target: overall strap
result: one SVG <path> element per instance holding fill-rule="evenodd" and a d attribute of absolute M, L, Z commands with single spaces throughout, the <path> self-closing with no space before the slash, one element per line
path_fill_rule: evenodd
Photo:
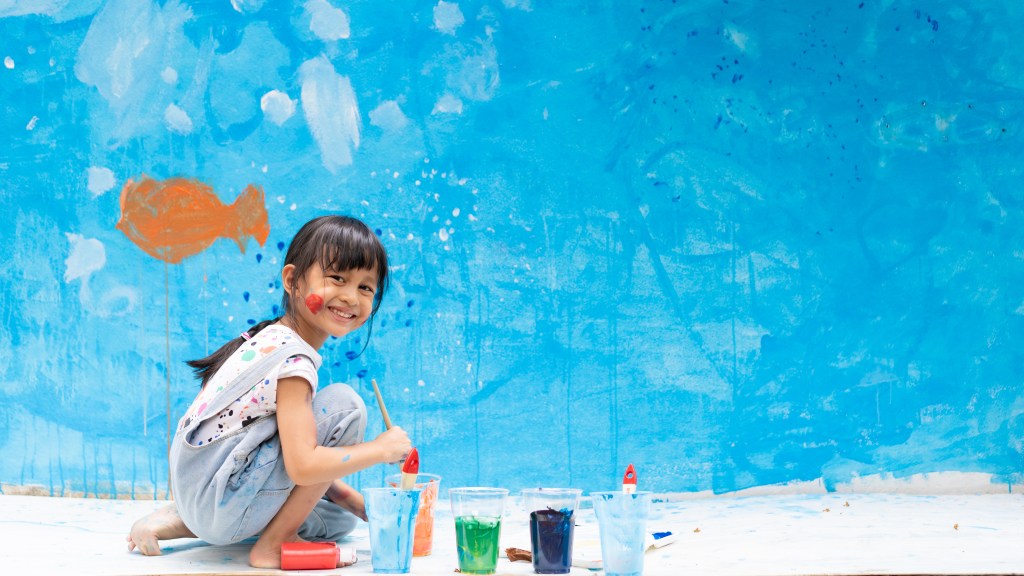
<path fill-rule="evenodd" d="M 276 366 L 291 356 L 304 355 L 314 358 L 317 352 L 302 340 L 294 340 L 279 346 L 269 354 L 261 358 L 241 372 L 235 378 L 225 385 L 223 390 L 217 392 L 203 412 L 203 416 L 196 416 L 186 427 L 179 428 L 178 433 L 187 435 L 192 433 L 206 417 L 216 415 L 236 400 Z"/>

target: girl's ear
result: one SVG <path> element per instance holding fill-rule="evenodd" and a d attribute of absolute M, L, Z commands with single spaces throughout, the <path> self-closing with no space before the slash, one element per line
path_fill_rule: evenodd
<path fill-rule="evenodd" d="M 285 291 L 290 295 L 292 295 L 291 289 L 295 281 L 295 264 L 287 264 L 282 269 L 282 284 Z"/>

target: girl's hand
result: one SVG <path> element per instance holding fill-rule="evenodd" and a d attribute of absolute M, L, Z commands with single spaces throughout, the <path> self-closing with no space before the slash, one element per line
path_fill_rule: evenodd
<path fill-rule="evenodd" d="M 368 521 L 365 510 L 365 503 L 364 498 L 361 493 L 355 490 L 340 480 L 335 480 L 328 490 L 327 495 L 330 500 L 339 506 L 358 517 L 364 521 Z"/>
<path fill-rule="evenodd" d="M 380 452 L 382 462 L 389 463 L 400 463 L 406 458 L 412 448 L 411 442 L 406 432 L 400 426 L 393 426 L 392 428 L 384 432 L 371 442 Z"/>

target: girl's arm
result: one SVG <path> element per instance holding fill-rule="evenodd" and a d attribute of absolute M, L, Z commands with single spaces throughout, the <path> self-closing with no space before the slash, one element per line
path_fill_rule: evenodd
<path fill-rule="evenodd" d="M 345 483 L 340 480 L 335 480 L 325 493 L 331 501 L 363 520 L 368 521 L 365 510 L 365 502 L 362 494 Z"/>
<path fill-rule="evenodd" d="M 381 463 L 400 462 L 408 453 L 412 447 L 406 432 L 396 425 L 372 441 L 346 447 L 327 447 L 318 445 L 315 420 L 312 409 L 312 396 L 309 383 L 302 378 L 290 377 L 279 380 L 277 386 L 277 417 L 279 433 L 286 470 L 289 476 L 296 485 L 307 485 L 331 481 Z"/>

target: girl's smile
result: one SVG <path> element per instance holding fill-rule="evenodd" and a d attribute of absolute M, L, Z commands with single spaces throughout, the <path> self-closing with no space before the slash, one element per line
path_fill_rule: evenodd
<path fill-rule="evenodd" d="M 328 336 L 341 337 L 361 327 L 369 318 L 372 311 L 377 287 L 377 267 L 369 269 L 323 270 L 316 266 L 309 268 L 303 279 L 294 279 L 294 267 L 285 266 L 281 276 L 286 290 L 293 299 L 301 299 L 302 305 L 293 307 L 296 313 L 290 317 L 283 318 L 281 322 L 295 329 L 312 347 L 319 348 Z M 303 292 L 308 294 L 302 299 Z"/>

